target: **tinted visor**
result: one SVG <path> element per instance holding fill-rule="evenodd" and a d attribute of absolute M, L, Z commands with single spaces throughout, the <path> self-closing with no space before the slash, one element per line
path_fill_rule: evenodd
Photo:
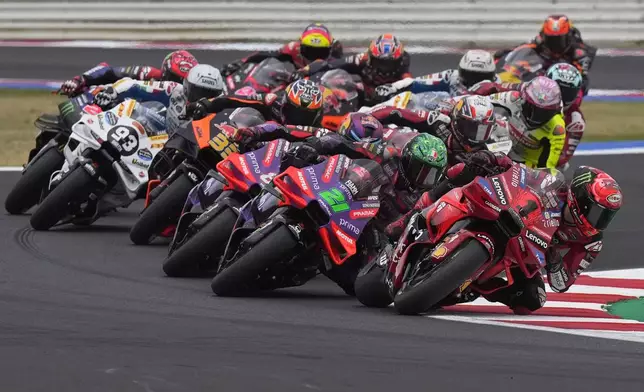
<path fill-rule="evenodd" d="M 293 105 L 288 99 L 286 101 L 282 109 L 282 115 L 284 119 L 285 124 L 293 125 L 312 126 L 316 125 L 322 113 L 323 107 L 318 110 L 310 110 Z"/>
<path fill-rule="evenodd" d="M 495 73 L 493 72 L 488 73 L 476 72 L 465 70 L 459 69 L 459 74 L 461 81 L 464 86 L 468 88 L 480 82 L 485 80 L 494 81 L 495 77 Z"/>
<path fill-rule="evenodd" d="M 224 92 L 220 89 L 206 88 L 197 86 L 190 83 L 185 83 L 184 88 L 185 94 L 188 102 L 195 102 L 202 98 L 213 98 L 220 95 Z"/>
<path fill-rule="evenodd" d="M 418 161 L 406 161 L 406 172 L 408 180 L 415 186 L 422 189 L 428 189 L 433 187 L 443 170 Z"/>
<path fill-rule="evenodd" d="M 573 103 L 577 97 L 578 94 L 580 90 L 581 89 L 568 87 L 567 86 L 559 85 L 560 87 L 561 92 L 562 96 L 562 101 L 565 107 Z"/>
<path fill-rule="evenodd" d="M 548 109 L 540 108 L 528 103 L 524 103 L 522 108 L 522 112 L 525 119 L 528 124 L 533 127 L 538 127 L 545 124 L 553 118 L 561 110 L 557 109 Z"/>
<path fill-rule="evenodd" d="M 182 83 L 183 79 L 180 75 L 178 75 L 174 74 L 171 70 L 167 69 L 163 71 L 162 80 L 166 81 L 170 81 L 178 83 Z"/>
<path fill-rule="evenodd" d="M 394 73 L 398 71 L 401 67 L 402 63 L 402 57 L 398 59 L 383 59 L 371 57 L 370 62 L 371 67 L 380 71 L 384 73 Z"/>
<path fill-rule="evenodd" d="M 581 213 L 586 219 L 590 225 L 599 230 L 603 230 L 607 228 L 618 211 L 607 209 L 596 203 L 588 197 L 585 197 L 577 200 Z"/>
<path fill-rule="evenodd" d="M 555 53 L 561 54 L 565 52 L 568 48 L 570 44 L 570 39 L 568 34 L 564 34 L 566 35 L 544 36 L 544 42 L 545 46 L 550 50 Z"/>
<path fill-rule="evenodd" d="M 454 130 L 462 135 L 465 141 L 469 142 L 471 144 L 477 144 L 486 142 L 490 138 L 493 124 L 490 123 L 484 124 L 471 120 L 463 118 L 456 118 L 453 122 Z"/>
<path fill-rule="evenodd" d="M 314 47 L 306 45 L 301 45 L 300 48 L 301 55 L 309 61 L 313 61 L 319 59 L 326 59 L 330 56 L 331 48 Z"/>

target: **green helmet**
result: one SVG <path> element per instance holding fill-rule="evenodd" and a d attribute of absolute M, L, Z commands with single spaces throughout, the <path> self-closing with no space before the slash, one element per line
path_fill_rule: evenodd
<path fill-rule="evenodd" d="M 428 189 L 432 188 L 444 170 L 447 165 L 447 150 L 443 141 L 437 137 L 424 133 L 419 133 L 404 146 L 401 156 L 401 162 L 404 175 L 411 184 L 412 187 L 417 187 L 421 189 Z"/>

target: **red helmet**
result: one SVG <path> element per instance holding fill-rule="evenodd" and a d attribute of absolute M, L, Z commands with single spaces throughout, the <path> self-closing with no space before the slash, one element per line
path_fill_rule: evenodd
<path fill-rule="evenodd" d="M 397 37 L 392 34 L 383 34 L 371 42 L 368 51 L 370 67 L 377 70 L 381 73 L 386 74 L 394 74 L 402 66 L 403 62 L 404 47 Z"/>
<path fill-rule="evenodd" d="M 317 124 L 323 115 L 324 107 L 324 88 L 317 83 L 307 79 L 300 79 L 286 86 L 283 104 L 281 112 L 283 123 L 291 125 L 313 126 Z"/>
<path fill-rule="evenodd" d="M 175 51 L 168 54 L 163 61 L 161 69 L 162 73 L 162 80 L 167 81 L 171 81 L 181 83 L 191 69 L 198 64 L 196 59 L 190 52 L 183 50 Z"/>
<path fill-rule="evenodd" d="M 577 226 L 585 235 L 592 236 L 607 228 L 610 223 L 622 205 L 622 193 L 620 188 L 616 181 L 609 175 L 602 170 L 587 166 L 580 166 L 575 170 L 567 197 L 567 203 L 574 222 Z"/>
<path fill-rule="evenodd" d="M 566 15 L 549 15 L 543 23 L 540 34 L 543 41 L 544 46 L 552 52 L 558 54 L 562 54 L 566 52 L 572 43 L 572 24 Z"/>

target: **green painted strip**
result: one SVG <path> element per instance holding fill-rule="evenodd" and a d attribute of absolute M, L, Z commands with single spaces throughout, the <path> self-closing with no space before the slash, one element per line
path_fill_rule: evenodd
<path fill-rule="evenodd" d="M 641 298 L 620 301 L 606 305 L 605 308 L 608 313 L 615 315 L 624 319 L 629 319 L 644 322 L 644 297 L 639 297 Z"/>

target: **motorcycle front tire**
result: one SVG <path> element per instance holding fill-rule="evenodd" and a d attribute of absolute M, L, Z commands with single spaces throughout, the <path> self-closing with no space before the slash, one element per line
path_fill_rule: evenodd
<path fill-rule="evenodd" d="M 129 234 L 132 242 L 137 245 L 147 245 L 160 233 L 168 226 L 178 221 L 186 199 L 194 185 L 186 175 L 182 174 L 171 183 L 141 214 L 131 229 Z"/>
<path fill-rule="evenodd" d="M 197 233 L 172 253 L 163 263 L 163 269 L 167 276 L 172 277 L 194 277 L 203 276 L 207 271 L 217 267 L 216 260 L 224 253 L 226 245 L 234 227 L 237 218 L 237 214 L 229 208 L 224 208 L 219 214 L 215 216 Z"/>
<path fill-rule="evenodd" d="M 391 294 L 385 280 L 386 271 L 381 267 L 377 265 L 375 261 L 373 261 L 362 268 L 357 277 L 354 284 L 356 298 L 364 305 L 368 307 L 385 308 L 389 306 L 393 301 Z"/>
<path fill-rule="evenodd" d="M 24 213 L 39 202 L 42 191 L 47 188 L 51 176 L 56 170 L 60 169 L 64 162 L 64 155 L 56 148 L 50 148 L 34 161 L 24 172 L 7 196 L 5 203 L 5 208 L 8 213 L 16 215 Z"/>
<path fill-rule="evenodd" d="M 246 253 L 241 256 L 226 268 L 220 271 L 213 279 L 211 283 L 211 288 L 214 293 L 219 296 L 234 296 L 243 294 L 247 289 L 247 285 L 262 272 L 272 265 L 291 258 L 298 252 L 299 248 L 298 242 L 289 228 L 284 225 L 279 225 L 265 236 Z"/>
<path fill-rule="evenodd" d="M 394 306 L 397 312 L 404 315 L 414 315 L 428 311 L 433 306 L 446 297 L 455 290 L 476 272 L 489 258 L 489 254 L 486 248 L 478 241 L 474 239 L 468 239 L 456 250 L 431 271 L 430 275 L 420 282 L 412 286 L 410 282 L 414 277 L 410 277 L 396 295 L 394 299 Z"/>
<path fill-rule="evenodd" d="M 52 227 L 69 213 L 68 204 L 71 202 L 81 202 L 87 200 L 95 185 L 95 181 L 92 177 L 82 166 L 78 166 L 61 181 L 47 196 L 32 215 L 30 219 L 30 224 L 35 230 L 46 231 Z"/>

